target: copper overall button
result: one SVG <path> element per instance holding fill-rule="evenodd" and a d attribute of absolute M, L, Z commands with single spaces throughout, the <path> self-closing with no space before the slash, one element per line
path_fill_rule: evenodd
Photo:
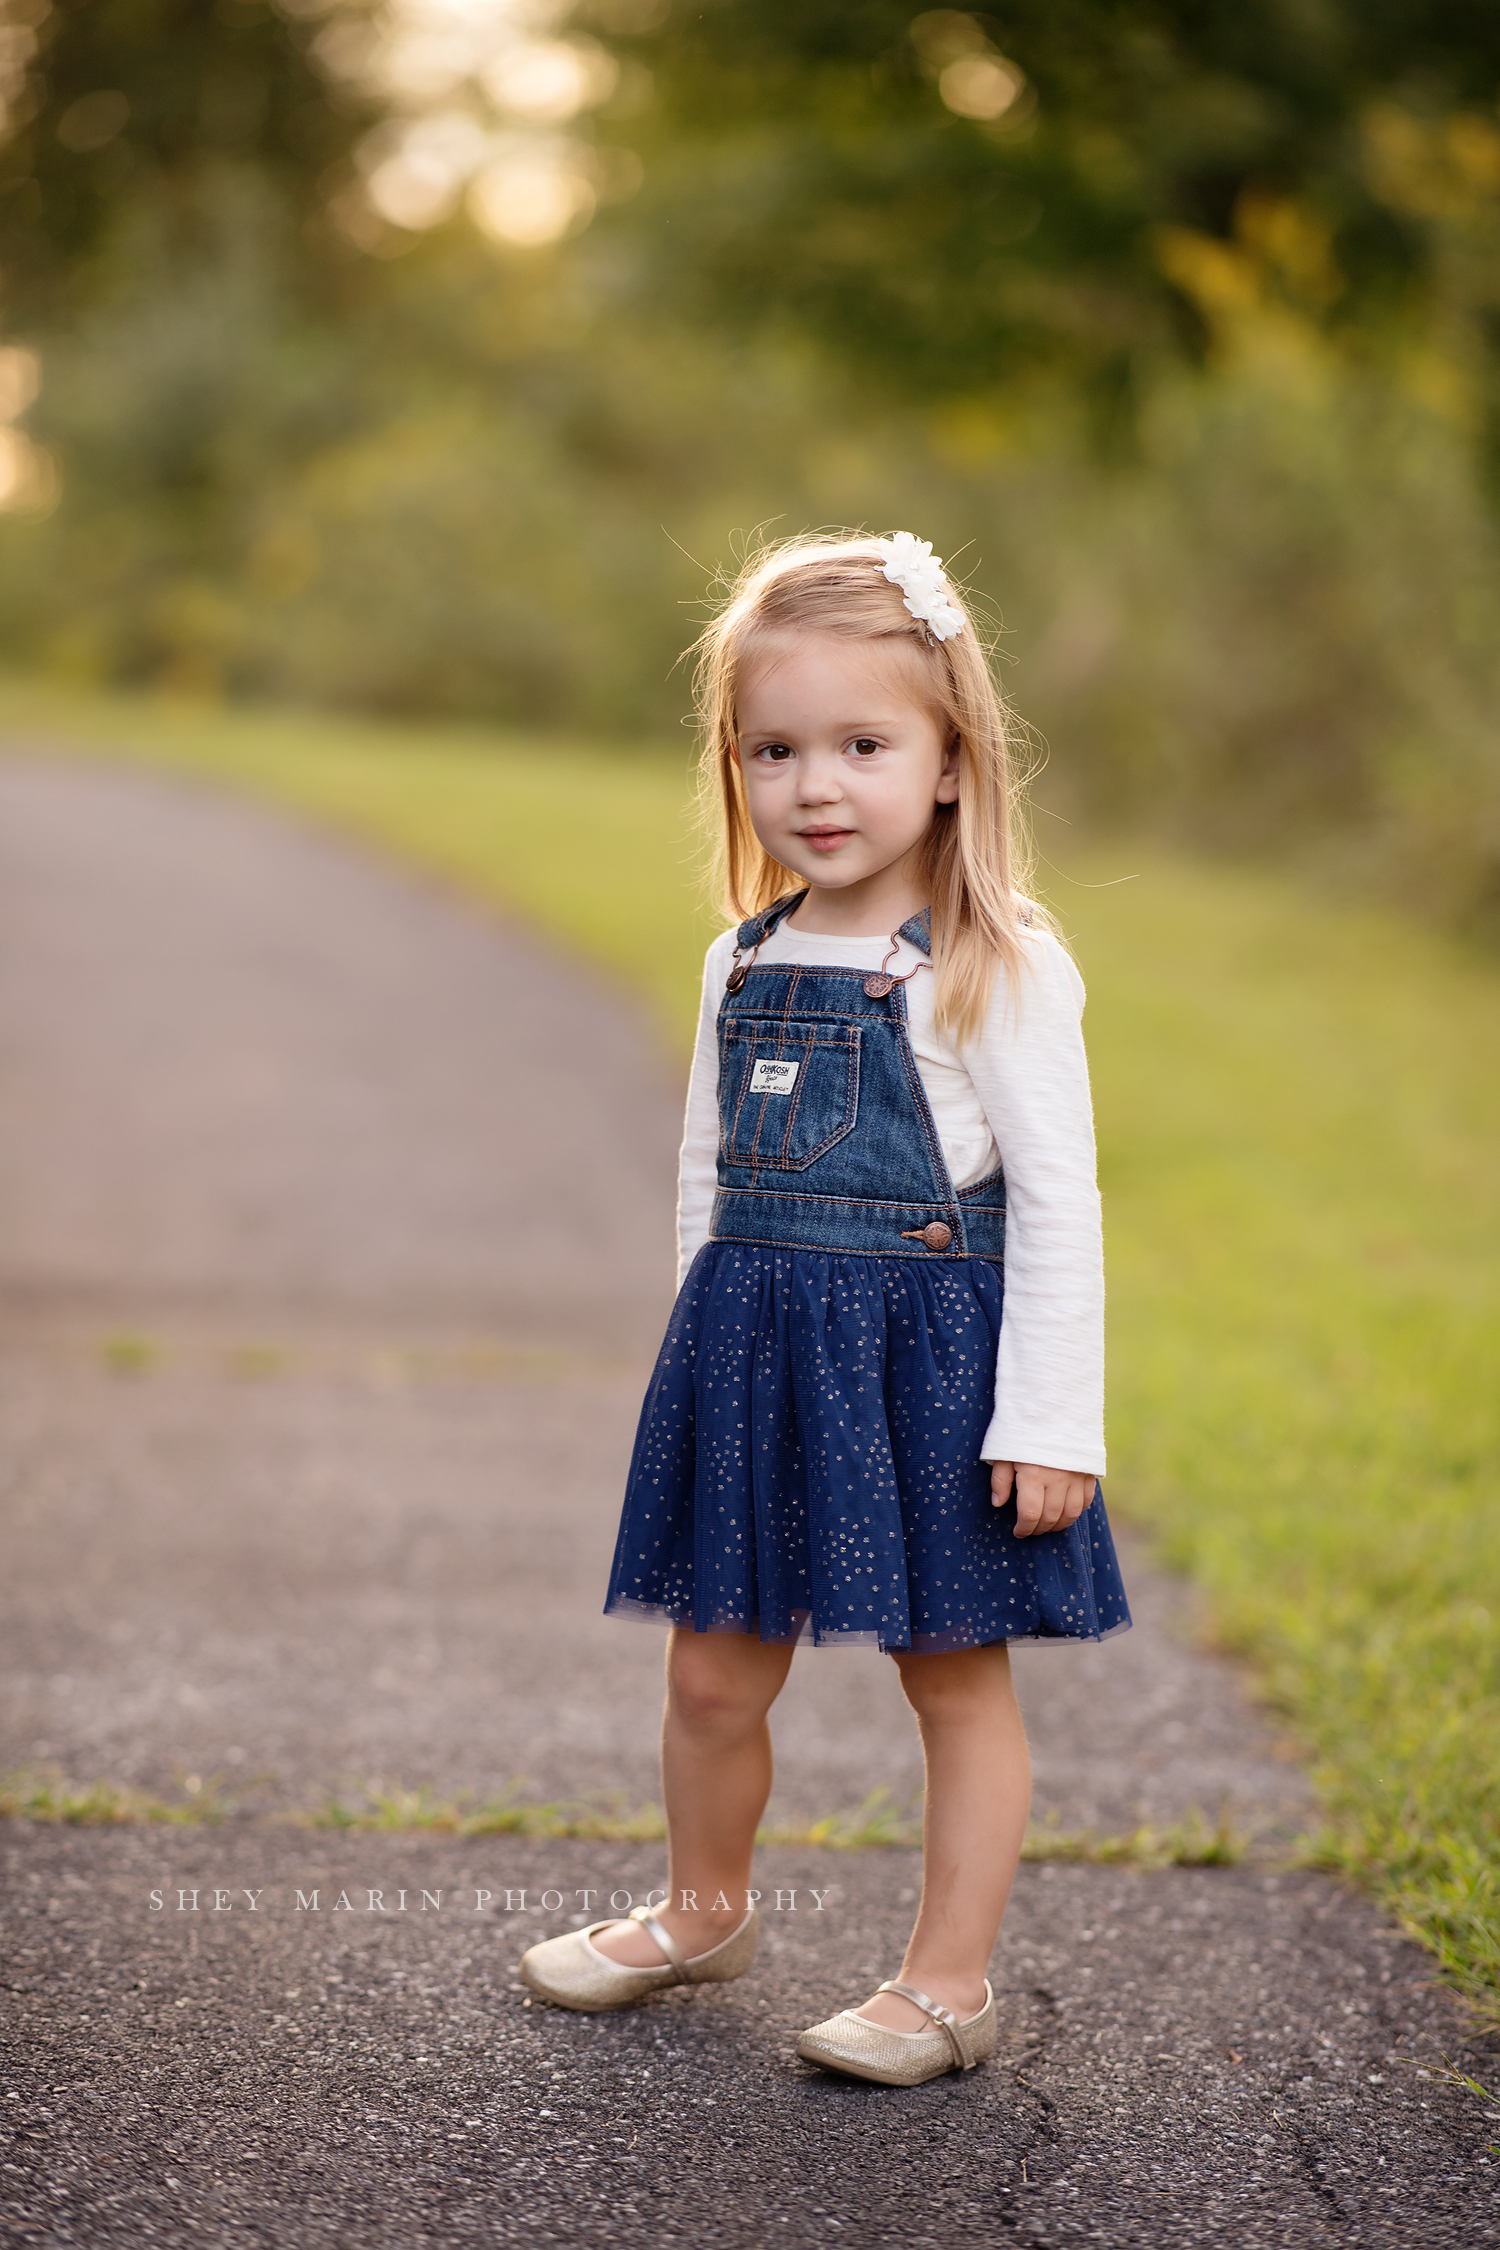
<path fill-rule="evenodd" d="M 928 1249 L 934 1251 L 943 1251 L 949 1248 L 953 1239 L 952 1230 L 942 1221 L 933 1221 L 920 1230 L 911 1230 L 902 1234 L 902 1239 L 920 1239 Z"/>

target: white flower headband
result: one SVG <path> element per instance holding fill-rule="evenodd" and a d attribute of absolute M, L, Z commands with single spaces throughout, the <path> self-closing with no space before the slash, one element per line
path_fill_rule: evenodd
<path fill-rule="evenodd" d="M 886 580 L 902 589 L 906 609 L 927 627 L 933 638 L 940 642 L 963 633 L 963 615 L 952 600 L 941 559 L 933 556 L 931 543 L 921 541 L 908 532 L 898 532 L 889 539 L 880 539 L 876 543 L 885 559 L 881 572 Z"/>

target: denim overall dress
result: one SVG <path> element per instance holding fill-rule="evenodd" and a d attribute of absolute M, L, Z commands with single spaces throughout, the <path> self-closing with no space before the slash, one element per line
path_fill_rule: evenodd
<path fill-rule="evenodd" d="M 979 1450 L 991 1419 L 1003 1293 L 1006 1190 L 1001 1172 L 955 1192 L 911 1051 L 904 984 L 847 967 L 753 964 L 727 992 L 718 1017 L 720 1141 L 712 1232 L 682 1284 L 642 1409 L 605 1610 L 699 1629 L 933 1652 L 1003 1641 L 1096 1640 L 1130 1622 L 1101 1494 L 1070 1529 L 1018 1540 L 1014 1500 L 996 1510 Z M 737 959 L 752 954 L 806 893 L 795 893 L 739 927 Z M 931 949 L 925 912 L 899 933 L 925 954 Z"/>

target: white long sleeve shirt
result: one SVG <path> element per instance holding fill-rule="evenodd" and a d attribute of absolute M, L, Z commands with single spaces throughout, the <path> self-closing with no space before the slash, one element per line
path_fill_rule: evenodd
<path fill-rule="evenodd" d="M 924 967 L 905 986 L 912 1051 L 955 1190 L 1003 1166 L 1006 1184 L 1005 1285 L 993 1414 L 980 1457 L 1103 1475 L 1103 1286 L 1101 1220 L 1090 1091 L 1081 1030 L 1084 988 L 1076 967 L 1054 937 L 1036 930 L 1023 935 L 1030 965 L 1014 992 L 1002 970 L 996 980 L 980 1039 L 961 1050 L 934 1026 L 934 976 Z M 726 931 L 708 948 L 679 1172 L 679 1284 L 710 1232 L 719 1136 L 717 1018 L 733 956 L 734 932 Z M 782 921 L 758 951 L 759 964 L 788 963 L 878 969 L 890 946 L 889 937 L 839 938 L 801 934 Z M 890 971 L 901 976 L 926 957 L 904 941 Z"/>

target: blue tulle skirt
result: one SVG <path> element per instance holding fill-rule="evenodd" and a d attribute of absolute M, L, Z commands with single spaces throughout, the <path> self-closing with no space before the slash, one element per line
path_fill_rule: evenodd
<path fill-rule="evenodd" d="M 952 1262 L 830 1254 L 720 1241 L 701 1249 L 680 1291 L 642 1409 L 605 1612 L 664 1620 L 703 1631 L 756 1632 L 763 1641 L 865 1644 L 933 1652 L 1003 1641 L 1097 1640 L 1131 1623 L 1101 1493 L 1069 1530 L 1017 1539 L 1014 1503 L 991 1505 L 989 1469 L 977 1459 L 990 1421 L 1002 1300 L 1001 1269 L 978 1258 Z"/>

